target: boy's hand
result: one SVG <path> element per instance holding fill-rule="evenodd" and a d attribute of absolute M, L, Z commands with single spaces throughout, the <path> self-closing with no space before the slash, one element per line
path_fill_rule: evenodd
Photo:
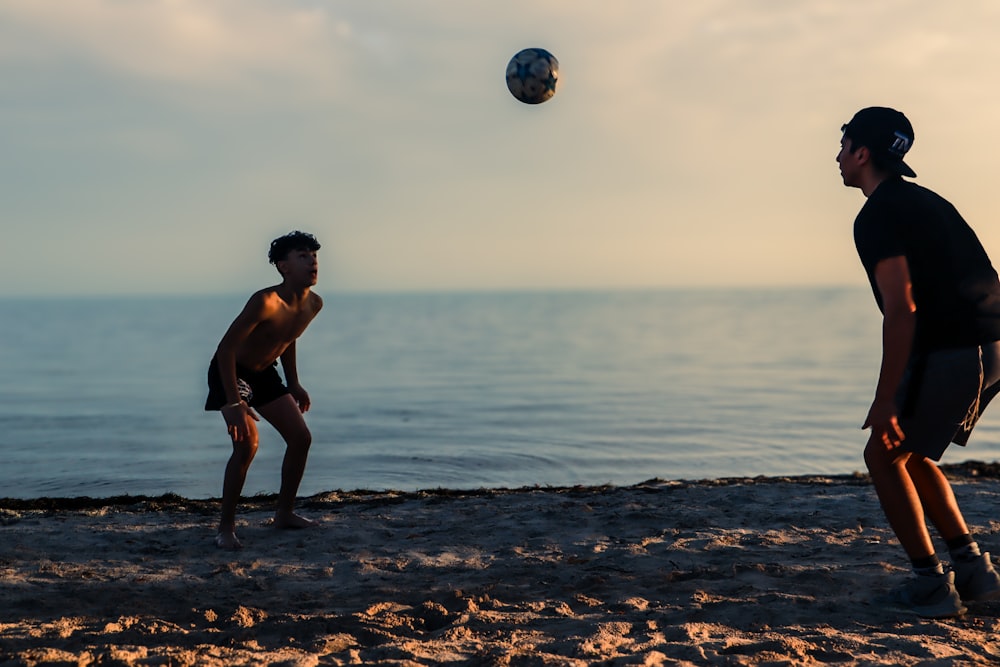
<path fill-rule="evenodd" d="M 223 407 L 221 411 L 227 425 L 227 430 L 231 437 L 234 443 L 249 441 L 256 430 L 255 421 L 259 421 L 259 416 L 244 402 L 242 401 L 236 405 Z"/>
<path fill-rule="evenodd" d="M 304 413 L 310 409 L 311 405 L 311 400 L 308 393 L 306 391 L 301 385 L 296 384 L 290 386 L 289 389 L 290 393 L 296 402 L 301 412 Z"/>

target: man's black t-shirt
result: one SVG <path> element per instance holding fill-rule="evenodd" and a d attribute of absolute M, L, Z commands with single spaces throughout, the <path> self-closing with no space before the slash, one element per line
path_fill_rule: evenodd
<path fill-rule="evenodd" d="M 867 273 L 880 310 L 883 306 L 875 280 L 875 268 L 880 260 L 904 255 L 908 264 L 916 307 L 916 323 L 915 352 L 920 353 L 949 348 L 976 346 L 1000 339 L 1000 281 L 984 249 L 973 231 L 950 203 L 935 193 L 914 183 L 895 177 L 882 182 L 870 196 L 855 220 L 854 234 L 857 251 Z"/>

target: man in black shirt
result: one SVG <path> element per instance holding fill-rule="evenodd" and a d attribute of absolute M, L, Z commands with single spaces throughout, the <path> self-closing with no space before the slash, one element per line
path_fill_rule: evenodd
<path fill-rule="evenodd" d="M 885 107 L 869 107 L 858 112 L 844 127 L 838 161 L 845 186 L 860 188 L 867 199 L 854 224 L 855 244 L 883 317 L 881 366 L 875 396 L 863 426 L 872 430 L 865 451 L 865 460 L 886 517 L 907 554 L 917 576 L 890 596 L 925 617 L 957 616 L 967 611 L 962 603 L 1000 597 L 1000 577 L 971 536 L 947 479 L 935 464 L 952 441 L 964 446 L 979 416 L 1000 385 L 1000 281 L 976 235 L 952 205 L 936 193 L 901 178 L 917 176 L 903 160 L 914 139 L 912 126 L 902 113 Z M 937 556 L 925 521 L 925 513 L 946 543 L 954 569 L 947 572 Z"/>

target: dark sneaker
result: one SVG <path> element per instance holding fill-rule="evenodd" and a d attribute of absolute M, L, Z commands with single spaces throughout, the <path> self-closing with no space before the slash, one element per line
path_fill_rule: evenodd
<path fill-rule="evenodd" d="M 945 618 L 959 616 L 967 612 L 955 586 L 955 572 L 949 571 L 941 575 L 919 575 L 889 593 L 890 603 L 911 611 L 924 618 Z"/>
<path fill-rule="evenodd" d="M 955 576 L 955 586 L 962 600 L 967 602 L 991 600 L 1000 597 L 1000 577 L 994 568 L 988 553 L 984 553 L 971 562 L 953 562 L 952 566 Z"/>

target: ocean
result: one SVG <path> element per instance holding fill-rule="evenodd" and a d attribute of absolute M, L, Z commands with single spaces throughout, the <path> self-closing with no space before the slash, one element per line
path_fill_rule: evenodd
<path fill-rule="evenodd" d="M 631 484 L 648 480 L 851 473 L 863 469 L 864 419 L 876 381 L 880 350 L 880 316 L 866 288 L 704 289 L 482 293 L 324 294 L 325 308 L 297 344 L 300 378 L 314 404 L 306 419 L 314 435 L 300 496 L 329 491 Z M 192 498 L 217 498 L 231 447 L 220 415 L 203 411 L 206 367 L 220 338 L 248 296 L 0 299 L 0 497 L 15 498 L 177 494 Z M 245 495 L 277 492 L 284 445 L 263 421 L 260 450 L 247 479 Z M 968 449 L 952 447 L 943 462 L 1000 459 L 999 410 L 984 417 Z"/>

